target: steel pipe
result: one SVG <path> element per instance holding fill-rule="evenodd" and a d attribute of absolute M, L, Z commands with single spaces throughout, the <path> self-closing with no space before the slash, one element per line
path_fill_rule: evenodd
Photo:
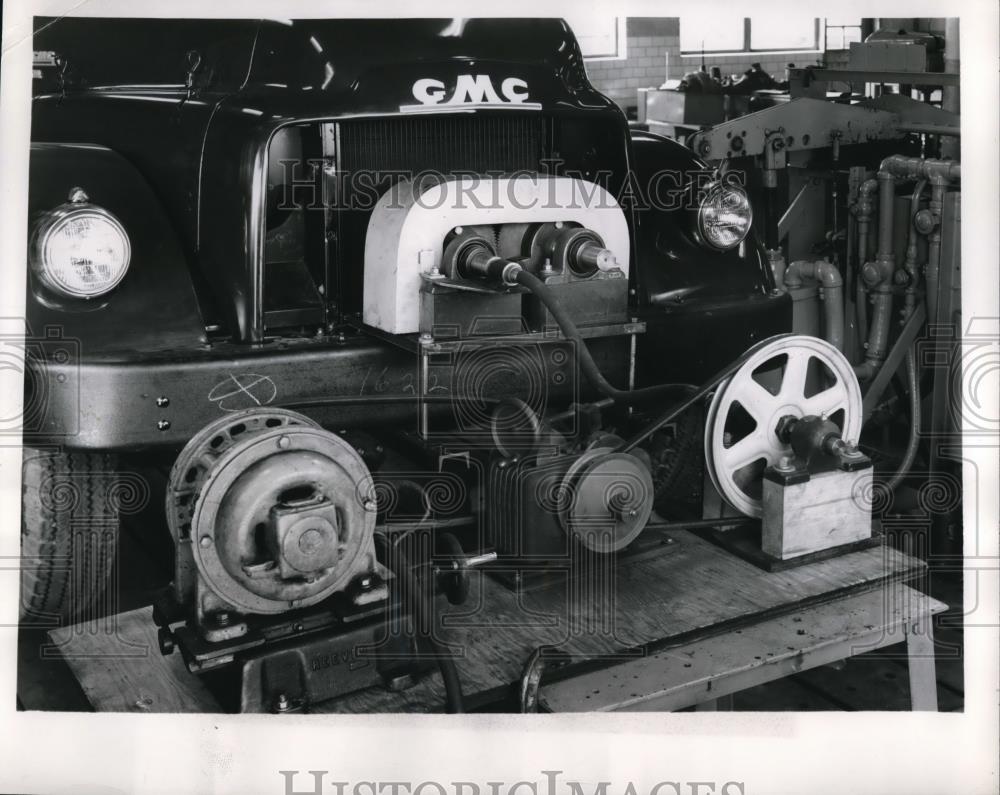
<path fill-rule="evenodd" d="M 927 179 L 920 179 L 916 186 L 911 197 L 910 221 L 908 229 L 907 247 L 903 267 L 908 279 L 908 292 L 912 291 L 916 286 L 919 280 L 917 261 L 917 244 L 919 232 L 915 222 L 920 209 L 920 202 L 927 183 Z"/>
<path fill-rule="evenodd" d="M 942 213 L 945 190 L 946 185 L 942 182 L 935 182 L 932 186 L 929 208 L 929 217 L 925 217 L 925 224 L 931 228 L 928 237 L 928 258 L 925 268 L 926 294 L 929 323 L 937 323 L 937 302 L 940 276 L 941 234 L 940 220 Z M 919 223 L 919 219 L 915 219 L 915 223 Z"/>
<path fill-rule="evenodd" d="M 890 285 L 883 283 L 877 286 L 874 291 L 872 320 L 867 347 L 865 361 L 854 368 L 858 379 L 864 381 L 870 379 L 877 373 L 885 359 L 887 349 L 892 309 L 892 289 Z"/>
<path fill-rule="evenodd" d="M 836 266 L 825 260 L 817 261 L 797 261 L 790 264 L 784 273 L 784 283 L 787 289 L 795 289 L 801 287 L 805 278 L 817 281 L 823 288 L 824 312 L 824 338 L 842 353 L 844 346 L 844 293 L 842 276 Z"/>
<path fill-rule="evenodd" d="M 862 273 L 864 267 L 868 260 L 868 245 L 870 225 L 876 207 L 872 197 L 878 188 L 878 182 L 874 179 L 867 179 L 860 187 L 858 200 L 855 206 L 855 210 L 858 226 L 858 260 L 856 286 L 855 306 L 860 339 L 868 339 L 867 292 Z"/>
<path fill-rule="evenodd" d="M 869 288 L 874 291 L 874 305 L 865 362 L 854 368 L 860 380 L 871 379 L 878 370 L 885 358 L 892 313 L 892 298 L 891 285 L 896 273 L 896 259 L 893 249 L 893 215 L 896 180 L 926 180 L 932 184 L 932 206 L 935 188 L 943 199 L 944 186 L 961 178 L 961 164 L 955 161 L 914 158 L 893 154 L 883 160 L 878 171 L 879 207 L 879 243 L 875 263 L 866 263 L 863 274 Z M 938 273 L 936 264 L 930 268 L 936 289 Z M 916 266 L 914 260 L 910 282 L 911 289 L 916 276 Z M 911 311 L 914 298 L 910 292 L 907 309 Z M 928 293 L 930 290 L 930 277 L 928 277 Z"/>

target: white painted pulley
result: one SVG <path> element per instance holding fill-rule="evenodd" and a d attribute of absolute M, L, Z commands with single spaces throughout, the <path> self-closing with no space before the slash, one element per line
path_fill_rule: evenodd
<path fill-rule="evenodd" d="M 849 361 L 830 343 L 813 336 L 786 336 L 764 344 L 731 376 L 717 388 L 707 416 L 705 439 L 705 464 L 713 485 L 732 507 L 747 516 L 760 517 L 762 512 L 760 493 L 763 469 L 792 454 L 791 446 L 779 440 L 776 430 L 781 417 L 822 416 L 840 425 L 844 441 L 857 444 L 862 424 L 862 398 L 859 384 Z"/>

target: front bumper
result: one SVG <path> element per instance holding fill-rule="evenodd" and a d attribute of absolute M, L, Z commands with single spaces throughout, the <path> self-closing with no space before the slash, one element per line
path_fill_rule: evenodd
<path fill-rule="evenodd" d="M 338 341 L 330 339 L 270 344 L 253 348 L 228 344 L 195 353 L 147 356 L 109 361 L 66 355 L 64 344 L 61 355 L 30 356 L 26 385 L 23 440 L 29 446 L 55 445 L 86 450 L 136 450 L 154 447 L 181 447 L 203 427 L 223 414 L 261 406 L 297 407 L 328 428 L 373 427 L 410 423 L 416 429 L 421 359 L 412 351 L 363 334 Z M 480 349 L 431 358 L 424 381 L 425 393 L 439 399 L 457 394 L 494 397 L 500 394 L 519 396 L 537 406 L 565 404 L 579 396 L 573 357 L 565 339 L 521 346 L 513 357 L 510 346 L 503 346 L 501 367 Z M 627 337 L 595 341 L 590 348 L 614 381 L 621 381 L 625 370 Z M 471 414 L 437 402 L 434 414 L 448 414 L 459 424 Z"/>

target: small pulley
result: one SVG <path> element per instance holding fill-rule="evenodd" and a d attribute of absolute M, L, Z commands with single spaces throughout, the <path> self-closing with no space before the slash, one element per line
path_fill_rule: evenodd
<path fill-rule="evenodd" d="M 773 466 L 794 453 L 788 430 L 791 424 L 805 417 L 819 417 L 828 436 L 833 425 L 846 445 L 856 446 L 862 425 L 862 402 L 860 388 L 851 364 L 833 345 L 819 338 L 802 335 L 777 339 L 756 349 L 736 372 L 718 386 L 708 411 L 704 445 L 706 467 L 714 487 L 733 508 L 748 516 L 761 517 L 762 475 L 767 466 Z"/>
<path fill-rule="evenodd" d="M 649 465 L 635 455 L 617 451 L 613 446 L 596 446 L 585 450 L 572 464 L 561 482 L 558 495 L 560 521 L 565 531 L 592 552 L 605 553 L 620 551 L 635 539 L 643 530 L 651 515 L 654 491 Z"/>

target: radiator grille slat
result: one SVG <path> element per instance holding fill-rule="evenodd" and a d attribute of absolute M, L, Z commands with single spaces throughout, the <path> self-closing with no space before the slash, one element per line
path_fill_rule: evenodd
<path fill-rule="evenodd" d="M 508 174 L 521 170 L 538 170 L 545 155 L 545 118 L 536 115 L 518 114 L 501 116 L 458 115 L 401 119 L 372 119 L 342 123 L 340 129 L 340 169 L 345 172 L 412 172 L 433 171 L 448 174 L 459 172 L 501 172 Z"/>

